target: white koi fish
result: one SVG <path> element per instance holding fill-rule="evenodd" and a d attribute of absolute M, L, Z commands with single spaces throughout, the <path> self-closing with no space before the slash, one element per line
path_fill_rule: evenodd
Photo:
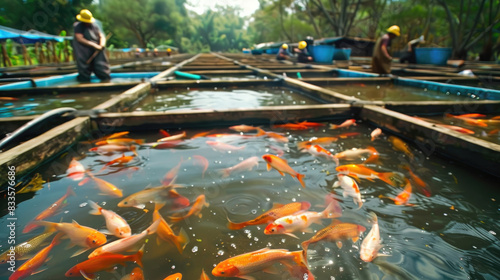
<path fill-rule="evenodd" d="M 105 219 L 107 228 L 110 234 L 114 235 L 119 238 L 127 237 L 131 235 L 131 229 L 129 225 L 126 220 L 117 214 L 113 211 L 104 209 L 94 202 L 90 200 L 88 202 L 92 209 L 89 213 L 93 215 L 102 215 Z"/>

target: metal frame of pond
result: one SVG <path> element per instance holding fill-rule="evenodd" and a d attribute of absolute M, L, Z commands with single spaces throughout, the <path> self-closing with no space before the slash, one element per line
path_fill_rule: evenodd
<path fill-rule="evenodd" d="M 242 124 L 257 125 L 281 123 L 292 121 L 327 121 L 351 118 L 364 121 L 382 129 L 385 133 L 399 136 L 417 147 L 425 154 L 436 153 L 495 176 L 500 176 L 500 145 L 453 131 L 413 117 L 418 116 L 441 115 L 445 112 L 498 114 L 500 110 L 500 91 L 434 82 L 462 78 L 448 72 L 435 74 L 433 82 L 421 79 L 430 76 L 427 68 L 419 78 L 381 77 L 370 73 L 341 69 L 330 66 L 277 61 L 268 56 L 259 56 L 211 53 L 192 56 L 182 56 L 182 60 L 147 81 L 138 84 L 90 110 L 63 114 L 68 120 L 12 148 L 0 153 L 0 172 L 6 174 L 9 166 L 15 166 L 18 178 L 27 175 L 43 163 L 66 151 L 79 140 L 90 137 L 97 132 L 108 133 L 125 130 L 134 131 L 173 128 L 215 127 Z M 274 86 L 292 89 L 318 101 L 317 105 L 272 106 L 249 109 L 203 110 L 163 112 L 133 111 L 138 102 L 156 90 L 180 87 L 208 87 L 242 87 L 247 86 Z M 351 81 L 370 83 L 388 83 L 430 88 L 444 93 L 472 95 L 484 100 L 469 98 L 462 101 L 422 101 L 416 102 L 400 101 L 396 102 L 366 101 L 321 87 L 326 84 L 344 84 Z M 170 80 L 177 70 L 196 75 L 245 75 L 252 74 L 260 79 L 214 81 L 210 80 Z M 33 116 L 0 119 L 0 126 L 10 132 L 33 120 Z M 300 70 L 306 78 L 299 79 L 290 77 Z M 29 88 L 29 94 L 37 94 L 43 88 Z M 6 179 L 4 175 L 0 180 L 0 185 L 5 187 Z M 104 89 L 109 85 L 100 85 Z M 148 64 L 139 63 L 142 67 Z"/>

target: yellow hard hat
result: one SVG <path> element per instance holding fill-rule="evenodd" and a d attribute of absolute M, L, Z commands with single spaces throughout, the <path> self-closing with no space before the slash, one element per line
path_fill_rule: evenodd
<path fill-rule="evenodd" d="M 288 47 L 288 45 L 286 44 L 282 44 L 282 48 L 285 49 L 289 48 Z"/>
<path fill-rule="evenodd" d="M 95 20 L 95 18 L 93 18 L 92 13 L 87 9 L 82 9 L 78 15 L 76 17 L 77 20 L 86 23 L 93 23 Z"/>
<path fill-rule="evenodd" d="M 150 51 L 149 48 L 146 48 L 146 51 L 149 52 Z"/>
<path fill-rule="evenodd" d="M 299 49 L 303 49 L 307 47 L 307 43 L 304 41 L 300 41 L 298 45 Z"/>
<path fill-rule="evenodd" d="M 155 53 L 157 51 L 159 50 L 156 48 L 154 48 Z"/>
<path fill-rule="evenodd" d="M 387 29 L 387 31 L 397 36 L 400 36 L 400 30 L 399 26 L 395 25 L 392 26 Z"/>
<path fill-rule="evenodd" d="M 172 50 L 169 48 L 166 50 L 170 52 Z"/>

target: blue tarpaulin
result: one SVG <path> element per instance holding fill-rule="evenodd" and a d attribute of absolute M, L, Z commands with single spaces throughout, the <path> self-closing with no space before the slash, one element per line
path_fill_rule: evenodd
<path fill-rule="evenodd" d="M 53 35 L 42 32 L 36 30 L 32 30 L 26 31 L 16 29 L 3 26 L 0 26 L 0 41 L 3 42 L 8 39 L 10 39 L 17 43 L 24 44 L 33 44 L 37 42 L 55 41 L 60 42 L 64 40 L 72 39 L 72 37 L 68 36 L 65 37 Z"/>

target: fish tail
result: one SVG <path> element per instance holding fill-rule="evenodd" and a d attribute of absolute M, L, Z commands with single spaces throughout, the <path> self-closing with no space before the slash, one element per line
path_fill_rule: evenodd
<path fill-rule="evenodd" d="M 371 224 L 375 224 L 378 223 L 378 219 L 377 215 L 373 212 L 370 212 L 368 215 L 368 220 Z"/>
<path fill-rule="evenodd" d="M 168 216 L 169 220 L 170 220 L 175 223 L 182 221 L 184 218 L 184 216 L 170 216 L 169 218 Z"/>
<path fill-rule="evenodd" d="M 182 254 L 184 249 L 189 242 L 190 241 L 188 236 L 186 232 L 182 227 L 181 229 L 178 236 L 174 239 L 174 242 L 179 252 Z"/>
<path fill-rule="evenodd" d="M 306 251 L 307 252 L 309 244 L 311 243 L 309 242 L 311 241 L 307 240 L 303 242 L 302 241 L 301 245 L 303 249 L 305 255 Z"/>
<path fill-rule="evenodd" d="M 158 211 L 165 206 L 165 203 L 155 203 L 155 206 L 154 211 Z"/>
<path fill-rule="evenodd" d="M 266 132 L 262 129 L 260 127 L 256 127 L 256 128 L 258 132 L 256 135 L 257 136 L 261 136 L 266 135 Z"/>
<path fill-rule="evenodd" d="M 90 211 L 89 210 L 89 214 L 94 215 L 101 215 L 102 213 L 101 211 L 102 209 L 98 204 L 90 200 L 88 200 L 88 202 L 89 206 L 93 209 Z"/>
<path fill-rule="evenodd" d="M 156 231 L 158 227 L 161 220 L 162 219 L 158 219 L 150 225 L 146 230 L 148 233 L 148 235 L 154 234 Z"/>
<path fill-rule="evenodd" d="M 393 179 L 393 177 L 398 176 L 393 172 L 382 172 L 378 174 L 379 179 L 383 181 L 392 186 L 396 186 L 396 182 Z"/>
<path fill-rule="evenodd" d="M 222 178 L 226 178 L 229 177 L 231 172 L 229 168 L 226 168 L 219 171 L 221 173 L 222 177 Z"/>
<path fill-rule="evenodd" d="M 63 235 L 64 237 L 64 233 L 61 232 L 57 234 L 53 239 L 51 243 L 51 246 L 54 246 L 59 244 L 60 243 L 60 239 L 61 239 Z"/>
<path fill-rule="evenodd" d="M 378 151 L 374 148 L 375 147 L 370 146 L 366 148 L 371 151 L 371 154 L 365 162 L 366 163 L 373 163 L 378 161 L 379 155 Z"/>
<path fill-rule="evenodd" d="M 297 142 L 297 146 L 299 150 L 302 150 L 307 148 L 307 145 L 310 143 L 307 141 L 303 141 L 298 143 Z"/>
<path fill-rule="evenodd" d="M 305 188 L 305 184 L 303 180 L 303 178 L 306 176 L 303 174 L 297 173 L 296 177 L 301 184 L 303 188 Z"/>
<path fill-rule="evenodd" d="M 334 155 L 332 158 L 336 165 L 337 166 L 339 166 L 339 158 L 338 157 Z"/>
<path fill-rule="evenodd" d="M 45 231 L 44 233 L 52 232 L 57 231 L 57 223 L 55 223 L 44 221 L 34 221 L 30 224 L 34 225 L 41 226 L 45 227 Z"/>
<path fill-rule="evenodd" d="M 332 124 L 330 124 L 330 128 L 328 129 L 337 129 L 338 125 Z"/>
<path fill-rule="evenodd" d="M 136 254 L 132 255 L 132 260 L 136 262 L 141 268 L 143 268 L 142 257 L 143 257 L 145 244 L 143 244 L 141 248 Z"/>
<path fill-rule="evenodd" d="M 332 200 L 325 209 L 322 213 L 324 218 L 331 218 L 340 217 L 342 214 L 342 210 L 337 200 Z"/>
<path fill-rule="evenodd" d="M 292 253 L 294 257 L 293 256 L 293 261 L 298 265 L 304 267 L 308 267 L 308 265 L 306 257 L 306 252 L 305 250 L 302 250 L 298 251 L 294 251 L 290 253 Z"/>
<path fill-rule="evenodd" d="M 234 230 L 238 230 L 243 228 L 247 225 L 246 224 L 245 222 L 239 223 L 235 223 L 230 220 L 228 216 L 227 219 L 228 221 L 228 225 L 227 225 L 229 229 Z"/>
<path fill-rule="evenodd" d="M 72 186 L 68 186 L 67 192 L 66 193 L 66 197 L 72 196 L 76 196 L 76 195 L 72 188 L 70 187 Z"/>

